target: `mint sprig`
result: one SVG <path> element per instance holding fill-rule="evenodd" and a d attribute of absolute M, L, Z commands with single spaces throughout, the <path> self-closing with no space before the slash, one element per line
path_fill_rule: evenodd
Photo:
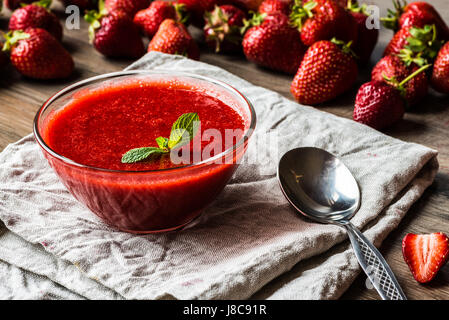
<path fill-rule="evenodd" d="M 154 156 L 160 156 L 169 153 L 172 149 L 180 147 L 190 142 L 194 137 L 198 131 L 198 127 L 197 123 L 200 121 L 197 113 L 185 113 L 178 118 L 173 125 L 171 131 L 169 138 L 161 137 L 156 138 L 157 147 L 147 147 L 135 148 L 128 151 L 122 156 L 121 163 L 134 163 L 142 161 Z"/>

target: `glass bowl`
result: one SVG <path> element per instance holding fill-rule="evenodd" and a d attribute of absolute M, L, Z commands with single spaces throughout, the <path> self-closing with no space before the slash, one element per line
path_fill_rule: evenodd
<path fill-rule="evenodd" d="M 247 148 L 248 141 L 255 127 L 256 117 L 252 105 L 242 94 L 232 87 L 220 81 L 197 75 L 175 72 L 137 70 L 112 73 L 94 77 L 74 84 L 60 91 L 43 104 L 37 113 L 34 122 L 34 135 L 45 157 L 61 181 L 76 199 L 82 203 L 105 222 L 123 231 L 134 233 L 154 233 L 180 229 L 199 216 L 203 209 L 215 199 L 225 186 L 235 171 Z M 125 81 L 148 81 L 149 82 L 174 81 L 192 86 L 220 99 L 240 114 L 244 122 L 244 132 L 242 138 L 230 148 L 212 157 L 199 162 L 174 168 L 156 170 L 136 171 L 111 170 L 79 164 L 53 151 L 42 137 L 50 116 L 61 109 L 85 90 L 96 90 Z"/>

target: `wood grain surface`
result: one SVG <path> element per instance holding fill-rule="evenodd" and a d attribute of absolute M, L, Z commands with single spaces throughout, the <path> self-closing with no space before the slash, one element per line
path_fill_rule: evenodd
<path fill-rule="evenodd" d="M 449 233 L 449 97 L 432 92 L 415 110 L 408 112 L 403 121 L 385 133 L 406 141 L 419 143 L 438 150 L 439 154 L 440 170 L 433 185 L 429 188 L 418 202 L 414 205 L 400 225 L 384 242 L 380 249 L 395 273 L 409 299 L 449 299 L 449 264 L 440 272 L 435 280 L 429 285 L 419 285 L 413 278 L 402 257 L 401 242 L 406 233 L 428 233 L 440 231 Z M 128 60 L 115 60 L 104 58 L 94 50 L 88 42 L 87 25 L 82 21 L 80 30 L 65 30 L 64 45 L 74 57 L 77 69 L 71 78 L 63 81 L 39 81 L 27 79 L 19 75 L 11 66 L 1 71 L 0 84 L 0 149 L 28 134 L 32 131 L 32 123 L 36 112 L 43 102 L 60 89 L 73 82 L 99 74 L 121 70 L 132 62 Z M 248 62 L 242 57 L 218 55 L 209 52 L 203 47 L 201 61 L 219 66 L 253 83 L 278 92 L 287 98 L 292 99 L 289 89 L 292 77 L 261 69 Z M 392 32 L 381 28 L 381 36 L 370 64 L 362 70 L 358 85 L 350 92 L 330 103 L 323 105 L 319 109 L 347 118 L 352 118 L 354 98 L 358 87 L 368 79 L 372 66 L 380 57 L 386 44 L 392 36 Z M 367 289 L 365 285 L 366 276 L 362 273 L 342 298 L 347 299 L 380 299 L 375 291 Z M 444 19 L 449 23 L 449 2 L 445 0 L 428 0 L 438 8 Z M 6 30 L 9 13 L 5 9 L 0 21 L 0 29 Z M 380 5 L 383 15 L 391 2 L 386 0 L 368 1 Z M 65 15 L 59 4 L 54 4 L 54 8 L 63 21 Z"/>

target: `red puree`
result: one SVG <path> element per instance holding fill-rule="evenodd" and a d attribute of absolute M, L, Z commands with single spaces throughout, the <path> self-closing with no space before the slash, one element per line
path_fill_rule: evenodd
<path fill-rule="evenodd" d="M 168 156 L 155 160 L 131 164 L 121 164 L 121 158 L 124 153 L 133 148 L 146 147 L 157 147 L 155 139 L 160 136 L 169 137 L 172 125 L 181 114 L 191 112 L 198 113 L 201 123 L 202 131 L 213 128 L 221 131 L 223 151 L 225 150 L 225 129 L 239 129 L 243 132 L 243 120 L 236 111 L 218 99 L 204 93 L 183 88 L 167 88 L 166 84 L 139 86 L 138 82 L 106 89 L 100 93 L 81 95 L 51 118 L 48 123 L 46 133 L 44 138 L 49 146 L 58 153 L 78 163 L 95 167 L 109 169 L 134 171 L 143 170 L 151 170 L 174 167 L 183 164 L 173 164 Z M 212 139 L 209 141 L 202 141 L 202 148 L 211 143 L 218 143 Z"/>
<path fill-rule="evenodd" d="M 121 164 L 121 157 L 128 149 L 147 146 L 157 146 L 155 140 L 158 136 L 168 137 L 173 123 L 182 113 L 197 112 L 201 121 L 202 131 L 212 128 L 220 130 L 224 137 L 224 129 L 244 129 L 243 119 L 229 106 L 210 95 L 184 85 L 171 85 L 132 81 L 98 89 L 94 91 L 85 90 L 77 93 L 71 102 L 62 109 L 50 115 L 44 120 L 43 139 L 56 152 L 78 163 L 101 168 L 126 170 L 129 172 L 114 172 L 97 170 L 75 166 L 54 157 L 50 153 L 43 152 L 62 181 L 75 197 L 106 222 L 122 230 L 141 233 L 172 229 L 185 225 L 196 217 L 206 205 L 212 202 L 230 179 L 237 166 L 233 161 L 239 161 L 246 148 L 246 143 L 229 155 L 231 162 L 198 165 L 193 167 L 151 172 L 134 172 L 140 170 L 149 170 L 174 166 L 168 157 L 154 161 L 132 164 Z M 203 145 L 211 143 L 206 141 Z"/>

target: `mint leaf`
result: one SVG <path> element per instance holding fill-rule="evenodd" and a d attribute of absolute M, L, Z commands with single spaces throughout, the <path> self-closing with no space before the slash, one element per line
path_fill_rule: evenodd
<path fill-rule="evenodd" d="M 166 149 L 168 146 L 168 141 L 170 141 L 166 138 L 162 137 L 158 137 L 157 139 L 156 137 L 156 141 L 159 147 L 159 148 L 164 149 Z"/>
<path fill-rule="evenodd" d="M 173 125 L 172 128 L 169 139 L 167 144 L 169 149 L 173 149 L 175 147 L 179 147 L 186 144 L 190 142 L 196 134 L 198 129 L 197 121 L 199 123 L 199 117 L 197 113 L 187 113 L 180 116 Z"/>
<path fill-rule="evenodd" d="M 152 155 L 167 153 L 168 151 L 162 150 L 164 149 L 153 147 L 145 147 L 141 148 L 138 148 L 132 149 L 125 153 L 122 157 L 121 163 L 133 163 L 141 161 L 146 159 Z"/>

